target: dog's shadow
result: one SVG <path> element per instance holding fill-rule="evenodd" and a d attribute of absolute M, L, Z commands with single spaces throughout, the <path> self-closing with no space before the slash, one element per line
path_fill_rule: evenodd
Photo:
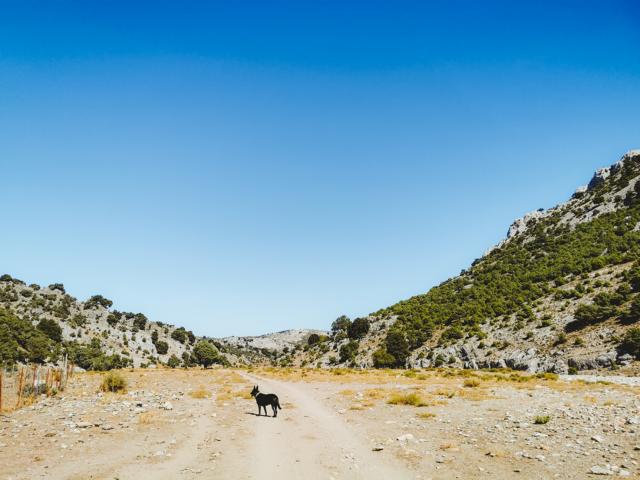
<path fill-rule="evenodd" d="M 271 418 L 275 418 L 271 415 L 260 415 L 253 412 L 245 412 L 246 415 L 251 415 L 256 417 Z"/>

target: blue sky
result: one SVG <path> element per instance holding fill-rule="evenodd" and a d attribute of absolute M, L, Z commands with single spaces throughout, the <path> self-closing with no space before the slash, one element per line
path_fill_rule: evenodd
<path fill-rule="evenodd" d="M 599 167 L 612 163 L 628 149 L 640 147 L 640 9 L 632 2 L 225 2 L 52 2 L 0 1 L 0 155 L 2 198 L 1 269 L 30 283 L 63 282 L 78 299 L 99 293 L 113 299 L 117 309 L 144 312 L 153 319 L 183 325 L 205 335 L 254 334 L 294 327 L 326 328 L 338 314 L 363 315 L 425 290 L 457 273 L 503 237 L 511 221 L 525 212 L 563 201 Z"/>

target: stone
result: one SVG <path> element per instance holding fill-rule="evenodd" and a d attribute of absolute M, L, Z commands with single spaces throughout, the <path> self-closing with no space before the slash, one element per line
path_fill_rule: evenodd
<path fill-rule="evenodd" d="M 610 465 L 606 464 L 608 465 L 602 466 L 596 465 L 591 467 L 590 469 L 590 473 L 596 475 L 613 475 L 613 471 Z"/>

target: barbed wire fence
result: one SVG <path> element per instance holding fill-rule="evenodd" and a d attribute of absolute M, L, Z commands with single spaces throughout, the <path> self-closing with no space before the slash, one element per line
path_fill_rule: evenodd
<path fill-rule="evenodd" d="M 66 357 L 59 366 L 50 366 L 34 364 L 4 366 L 0 366 L 0 412 L 9 412 L 34 403 L 39 395 L 51 396 L 63 391 L 67 388 L 68 381 L 73 376 L 74 366 Z"/>

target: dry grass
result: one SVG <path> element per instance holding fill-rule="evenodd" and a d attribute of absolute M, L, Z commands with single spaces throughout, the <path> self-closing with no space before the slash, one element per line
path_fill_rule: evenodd
<path fill-rule="evenodd" d="M 436 414 L 431 412 L 421 412 L 416 415 L 416 416 L 421 419 L 426 420 L 432 419 L 436 417 Z"/>
<path fill-rule="evenodd" d="M 434 392 L 435 396 L 436 395 L 448 398 L 452 398 L 456 396 L 456 390 L 439 389 Z"/>
<path fill-rule="evenodd" d="M 488 393 L 485 389 L 474 388 L 472 389 L 462 389 L 457 392 L 457 396 L 460 398 L 471 401 L 480 401 L 492 399 L 496 398 Z"/>
<path fill-rule="evenodd" d="M 365 397 L 369 398 L 370 399 L 380 399 L 384 398 L 387 394 L 383 389 L 368 389 L 363 392 Z"/>
<path fill-rule="evenodd" d="M 156 412 L 142 412 L 138 417 L 138 424 L 141 425 L 150 425 L 156 423 L 158 420 L 158 416 Z"/>
<path fill-rule="evenodd" d="M 481 382 L 478 379 L 474 378 L 469 378 L 464 381 L 463 386 L 467 388 L 474 388 L 479 386 Z"/>
<path fill-rule="evenodd" d="M 195 399 L 207 399 L 211 397 L 211 392 L 210 392 L 203 387 L 205 386 L 200 386 L 199 388 L 190 392 L 189 393 L 190 396 Z"/>
<path fill-rule="evenodd" d="M 454 442 L 448 442 L 441 444 L 439 447 L 440 450 L 445 451 L 457 451 L 459 450 L 458 445 Z"/>
<path fill-rule="evenodd" d="M 415 392 L 408 393 L 404 393 L 396 392 L 391 395 L 387 401 L 388 404 L 395 405 L 408 405 L 417 407 L 428 406 L 430 405 L 421 395 Z"/>

